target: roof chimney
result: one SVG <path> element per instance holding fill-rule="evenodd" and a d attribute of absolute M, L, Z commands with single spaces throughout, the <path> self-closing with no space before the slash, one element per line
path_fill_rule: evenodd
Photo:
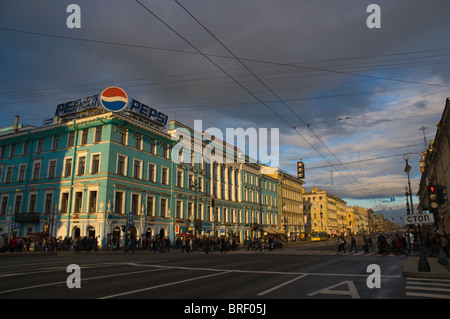
<path fill-rule="evenodd" d="M 17 133 L 18 132 L 19 120 L 19 116 L 17 115 L 16 114 L 14 123 L 13 127 L 14 133 Z"/>

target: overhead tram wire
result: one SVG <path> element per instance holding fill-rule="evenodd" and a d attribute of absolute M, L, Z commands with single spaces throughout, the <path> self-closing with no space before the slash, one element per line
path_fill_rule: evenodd
<path fill-rule="evenodd" d="M 259 102 L 262 104 L 278 117 L 281 120 L 285 123 L 290 127 L 300 136 L 319 154 L 321 154 L 295 127 L 277 113 L 272 109 L 263 101 L 254 94 L 244 86 L 231 75 L 222 68 L 209 57 L 201 51 L 189 41 L 159 17 L 152 11 L 142 4 L 139 0 L 134 0 L 148 12 L 158 20 L 187 43 L 198 52 L 219 69 L 233 80 L 237 84 L 243 89 L 251 95 Z M 329 164 L 333 165 L 327 158 L 321 155 Z M 345 176 L 343 176 L 349 183 L 353 185 L 353 183 L 348 180 Z"/>
<path fill-rule="evenodd" d="M 329 69 L 322 67 L 305 66 L 304 63 L 312 63 L 332 61 L 336 61 L 354 59 L 370 58 L 388 56 L 393 56 L 405 54 L 413 54 L 449 50 L 450 48 L 441 48 L 433 50 L 413 51 L 363 57 L 352 57 L 314 61 L 298 63 L 285 63 L 261 60 L 245 58 L 238 58 L 242 61 L 253 62 L 271 65 L 298 68 L 314 71 L 326 72 L 353 76 L 364 77 L 376 80 L 383 80 L 425 85 L 439 87 L 450 87 L 450 85 L 444 85 L 432 83 L 402 80 L 389 77 L 374 76 L 370 75 Z M 146 49 L 164 51 L 187 54 L 200 54 L 204 56 L 208 56 L 230 59 L 233 57 L 223 55 L 204 53 L 199 51 L 195 52 L 186 50 L 164 48 L 127 43 L 123 43 L 112 41 L 99 40 L 56 35 L 10 28 L 0 27 L 0 30 L 39 36 L 92 43 L 97 43 L 101 44 L 122 46 L 142 49 Z"/>
<path fill-rule="evenodd" d="M 293 111 L 291 107 L 275 92 L 256 74 L 244 63 L 224 44 L 207 28 L 193 15 L 177 0 L 173 0 L 187 13 L 207 32 L 238 61 L 274 96 L 298 118 L 314 135 L 335 159 L 347 172 L 361 187 L 369 195 L 371 195 L 369 191 L 354 177 L 340 161 L 336 156 L 327 146 L 317 134 L 312 129 L 297 113 Z M 345 177 L 336 167 L 327 160 L 343 177 Z M 348 182 L 354 186 L 351 182 L 346 179 Z M 316 152 L 320 153 L 315 147 Z M 310 146 L 313 145 L 307 141 Z M 297 131 L 295 127 L 293 129 Z M 307 139 L 302 136 L 305 140 Z"/>

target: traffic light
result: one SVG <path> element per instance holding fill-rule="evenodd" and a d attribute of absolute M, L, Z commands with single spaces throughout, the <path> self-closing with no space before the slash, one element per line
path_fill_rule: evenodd
<path fill-rule="evenodd" d="M 304 164 L 302 161 L 298 161 L 297 164 L 297 175 L 299 179 L 304 179 L 305 175 Z"/>
<path fill-rule="evenodd" d="M 443 205 L 446 201 L 447 203 L 447 199 L 445 197 L 448 195 L 445 192 L 446 187 L 444 186 L 438 185 L 437 188 L 437 200 L 439 205 Z"/>
<path fill-rule="evenodd" d="M 434 185 L 428 185 L 428 192 L 430 201 L 430 205 L 432 209 L 436 209 L 439 207 L 438 196 L 438 190 L 436 186 Z"/>

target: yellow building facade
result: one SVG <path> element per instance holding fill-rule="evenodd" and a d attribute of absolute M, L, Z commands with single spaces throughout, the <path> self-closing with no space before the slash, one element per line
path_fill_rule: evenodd
<path fill-rule="evenodd" d="M 268 175 L 278 180 L 278 192 L 279 214 L 279 224 L 287 237 L 293 240 L 299 240 L 305 232 L 305 228 L 303 208 L 303 187 L 304 181 L 286 172 L 282 171 L 277 167 L 264 167 L 262 170 L 263 174 Z"/>

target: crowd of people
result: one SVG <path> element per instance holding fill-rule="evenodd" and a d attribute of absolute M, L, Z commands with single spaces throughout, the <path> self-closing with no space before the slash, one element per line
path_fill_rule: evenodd
<path fill-rule="evenodd" d="M 193 238 L 189 236 L 184 236 L 176 238 L 174 248 L 181 249 L 182 253 L 187 252 L 185 253 L 203 252 L 206 254 L 217 252 L 225 253 L 229 251 L 234 251 L 238 249 L 239 244 L 236 239 L 232 237 L 228 238 L 225 237 L 215 238 L 207 236 L 202 236 Z"/>
<path fill-rule="evenodd" d="M 398 234 L 390 235 L 386 235 L 381 233 L 377 235 L 374 241 L 370 235 L 362 235 L 362 248 L 365 254 L 373 252 L 379 254 L 388 254 L 390 251 L 397 255 L 406 255 L 410 254 L 411 246 L 416 250 L 419 245 L 417 237 L 414 237 L 410 245 L 407 236 Z M 432 257 L 434 256 L 438 256 L 439 243 L 439 239 L 437 235 L 433 233 L 428 233 L 423 239 L 424 248 L 428 256 Z M 441 246 L 448 258 L 450 252 L 449 241 L 449 235 L 440 236 L 442 245 Z M 346 253 L 346 246 L 347 242 L 343 236 L 338 236 L 338 246 L 337 253 L 342 252 Z M 355 251 L 356 254 L 358 251 L 355 238 L 352 234 L 350 237 L 350 252 Z"/>
<path fill-rule="evenodd" d="M 65 237 L 64 239 L 60 238 L 49 238 L 44 236 L 38 237 L 33 236 L 13 237 L 9 238 L 4 234 L 0 236 L 0 252 L 44 252 L 67 251 L 81 252 L 82 251 L 98 251 L 98 245 L 97 238 L 91 237 L 77 237 L 75 240 L 71 238 Z"/>
<path fill-rule="evenodd" d="M 149 238 L 137 239 L 133 237 L 126 239 L 124 244 L 120 238 L 110 241 L 107 246 L 107 250 L 140 251 L 145 251 L 157 253 L 168 253 L 171 248 L 178 249 L 183 253 L 203 252 L 207 254 L 215 252 L 225 252 L 237 250 L 239 243 L 235 238 L 220 237 L 216 238 L 205 236 L 194 237 L 190 236 L 180 236 L 176 238 L 173 245 L 168 237 L 156 236 Z M 100 250 L 96 237 L 78 237 L 74 239 L 70 237 L 60 238 L 53 238 L 25 236 L 16 238 L 8 238 L 4 233 L 0 237 L 0 252 L 43 252 L 66 251 L 78 253 Z M 390 235 L 379 233 L 374 240 L 372 235 L 362 235 L 362 248 L 365 254 L 373 252 L 379 254 L 387 254 L 391 252 L 398 255 L 408 255 L 411 249 L 417 250 L 419 245 L 417 236 L 413 237 L 410 243 L 405 235 L 396 234 Z M 423 248 L 428 256 L 436 258 L 439 254 L 439 237 L 434 233 L 428 233 L 423 238 Z M 244 241 L 244 247 L 253 251 L 262 250 L 263 246 L 261 238 L 249 238 Z M 448 258 L 450 250 L 449 243 L 449 235 L 440 236 L 441 247 Z M 337 253 L 346 252 L 346 246 L 347 242 L 344 236 L 338 236 L 338 246 Z M 358 252 L 357 243 L 355 237 L 351 235 L 349 239 L 350 243 L 350 252 Z M 268 246 L 270 250 L 272 246 L 269 239 Z"/>

